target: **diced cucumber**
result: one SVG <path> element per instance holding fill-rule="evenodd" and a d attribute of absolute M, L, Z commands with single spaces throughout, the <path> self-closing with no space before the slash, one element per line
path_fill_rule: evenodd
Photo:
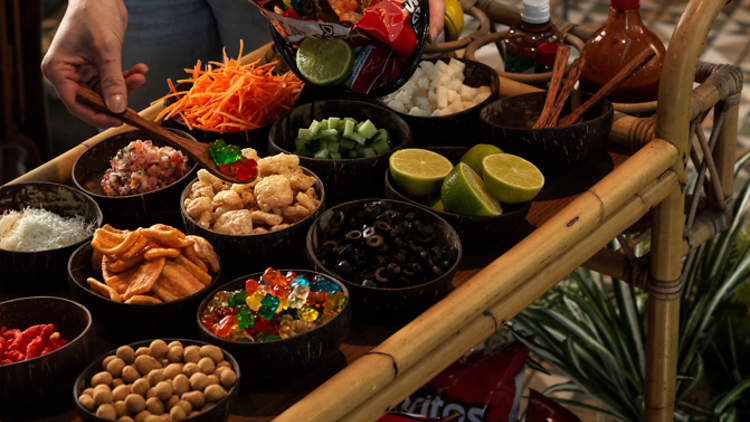
<path fill-rule="evenodd" d="M 342 149 L 350 150 L 354 148 L 356 144 L 354 141 L 345 138 L 341 138 L 340 144 Z"/>
<path fill-rule="evenodd" d="M 340 143 L 338 142 L 328 142 L 328 149 L 331 153 L 335 153 L 339 152 L 340 148 Z"/>
<path fill-rule="evenodd" d="M 367 139 L 365 137 L 358 133 L 353 133 L 348 137 L 361 145 L 364 145 Z"/>
<path fill-rule="evenodd" d="M 324 129 L 319 132 L 321 137 L 330 137 L 338 135 L 340 133 L 335 129 Z"/>
<path fill-rule="evenodd" d="M 346 120 L 341 119 L 341 121 L 340 119 L 336 128 L 340 133 L 344 131 Z"/>
<path fill-rule="evenodd" d="M 383 128 L 379 129 L 377 135 L 373 138 L 373 142 L 376 142 L 381 139 L 384 138 L 390 143 L 390 138 L 389 134 L 387 130 Z"/>
<path fill-rule="evenodd" d="M 362 157 L 369 157 L 377 155 L 376 151 L 372 148 L 371 147 L 367 147 L 362 150 Z"/>
<path fill-rule="evenodd" d="M 386 152 L 390 149 L 387 139 L 383 138 L 380 139 L 372 142 L 371 146 L 378 154 L 382 154 Z"/>
<path fill-rule="evenodd" d="M 328 149 L 327 148 L 323 148 L 319 150 L 313 155 L 313 158 L 318 159 L 326 159 L 328 158 L 330 153 Z"/>
<path fill-rule="evenodd" d="M 368 119 L 360 124 L 357 130 L 357 133 L 363 136 L 367 139 L 372 138 L 378 131 L 374 124 Z"/>
<path fill-rule="evenodd" d="M 299 138 L 295 140 L 295 147 L 298 151 L 299 150 L 307 149 L 307 146 L 310 141 L 307 141 L 303 139 L 299 139 Z"/>
<path fill-rule="evenodd" d="M 328 147 L 328 141 L 320 139 L 319 142 L 317 149 L 327 149 Z"/>
<path fill-rule="evenodd" d="M 313 135 L 309 129 L 300 128 L 298 131 L 298 138 L 307 141 L 309 141 L 313 139 Z"/>
<path fill-rule="evenodd" d="M 351 120 L 347 119 L 344 126 L 343 136 L 347 138 L 352 138 L 352 134 L 354 133 L 354 129 L 355 123 Z"/>
<path fill-rule="evenodd" d="M 319 131 L 320 131 L 322 127 L 321 123 L 314 119 L 309 128 L 309 129 L 312 134 L 313 135 L 317 135 Z"/>
<path fill-rule="evenodd" d="M 357 124 L 357 123 L 356 119 L 355 119 L 351 117 L 345 117 L 344 120 L 350 121 L 355 124 Z"/>
<path fill-rule="evenodd" d="M 353 149 L 348 151 L 348 158 L 357 158 L 359 157 L 359 153 L 355 150 L 354 151 Z"/>
<path fill-rule="evenodd" d="M 329 129 L 329 123 L 328 119 L 323 119 L 321 122 L 321 130 L 324 130 Z"/>
<path fill-rule="evenodd" d="M 336 152 L 331 152 L 330 155 L 331 159 L 341 159 L 342 157 L 342 155 L 340 153 Z"/>
<path fill-rule="evenodd" d="M 337 129 L 338 131 L 338 126 L 341 120 L 340 118 L 336 117 L 329 117 L 328 120 L 328 129 Z"/>

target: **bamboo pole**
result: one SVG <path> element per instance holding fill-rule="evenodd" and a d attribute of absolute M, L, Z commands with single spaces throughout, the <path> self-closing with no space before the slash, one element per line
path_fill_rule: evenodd
<path fill-rule="evenodd" d="M 721 129 L 714 127 L 714 130 L 720 130 L 713 153 L 713 157 L 721 183 L 723 196 L 725 198 L 731 198 L 733 194 L 734 170 L 734 165 L 736 158 L 736 143 L 738 127 L 739 111 L 739 102 L 731 105 L 722 101 L 716 109 L 725 109 L 725 113 Z M 711 176 L 716 178 L 716 175 Z"/>
<path fill-rule="evenodd" d="M 582 238 L 634 195 L 660 176 L 678 157 L 672 145 L 658 139 L 653 141 L 550 219 L 513 248 L 483 269 L 447 297 L 364 356 L 340 372 L 278 417 L 276 421 L 328 421 L 338 419 L 388 384 L 400 373 L 411 367 L 455 332 L 480 315 L 485 310 L 504 297 L 520 283 L 548 264 L 563 252 L 577 244 Z"/>
<path fill-rule="evenodd" d="M 677 359 L 677 341 L 679 325 L 679 295 L 657 295 L 653 293 L 658 289 L 679 281 L 682 269 L 682 244 L 684 201 L 684 188 L 676 190 L 655 208 L 652 232 L 651 266 L 650 271 L 653 279 L 649 281 L 649 292 L 648 333 L 646 345 L 645 417 L 647 422 L 664 422 L 673 420 Z M 680 158 L 672 168 L 678 176 L 682 187 L 686 182 L 686 171 L 690 122 L 692 115 L 690 104 L 695 72 L 701 50 L 709 30 L 724 2 L 719 0 L 708 2 L 700 0 L 691 0 L 685 9 L 674 31 L 665 57 L 662 74 L 670 77 L 661 78 L 655 136 L 664 139 L 676 146 Z"/>
<path fill-rule="evenodd" d="M 411 368 L 398 376 L 396 381 L 388 385 L 358 407 L 342 418 L 339 422 L 356 422 L 375 421 L 388 410 L 393 408 L 407 396 L 434 377 L 467 351 L 493 333 L 501 325 L 515 316 L 572 271 L 615 236 L 634 223 L 667 195 L 678 187 L 678 177 L 672 172 L 668 172 L 657 181 L 632 198 L 583 239 L 580 247 L 569 249 L 532 277 L 522 283 L 514 290 L 486 311 L 482 317 L 477 318 L 455 333 Z"/>
<path fill-rule="evenodd" d="M 9 184 L 30 182 L 35 181 L 47 181 L 61 183 L 69 183 L 71 179 L 71 173 L 73 165 L 80 155 L 87 149 L 108 137 L 126 130 L 133 129 L 128 125 L 120 125 L 122 126 L 108 129 L 92 137 L 57 157 L 13 180 Z M 272 43 L 268 43 L 262 47 L 244 56 L 241 61 L 242 64 L 247 64 L 263 58 L 267 49 Z M 162 109 L 162 104 L 158 103 L 150 106 L 138 113 L 142 117 L 148 120 L 154 120 L 158 114 Z"/>

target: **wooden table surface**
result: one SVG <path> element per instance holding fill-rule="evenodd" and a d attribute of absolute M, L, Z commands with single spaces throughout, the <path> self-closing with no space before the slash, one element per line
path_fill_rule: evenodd
<path fill-rule="evenodd" d="M 344 367 L 369 351 L 409 322 L 410 318 L 394 321 L 359 321 L 355 318 L 347 339 L 339 348 L 326 354 L 319 366 L 288 381 L 272 383 L 254 383 L 252 368 L 242 368 L 242 390 L 229 420 L 258 422 L 271 420 Z M 475 273 L 502 254 L 614 169 L 628 158 L 624 149 L 608 143 L 606 149 L 595 154 L 584 163 L 570 170 L 553 174 L 546 174 L 546 185 L 533 203 L 525 221 L 509 235 L 494 242 L 478 245 L 467 245 L 461 268 L 453 281 L 454 288 L 461 285 Z M 8 413 L 8 409 L 0 409 L 0 421 L 5 422 L 19 420 L 64 422 L 79 421 L 73 400 L 72 392 L 32 409 L 22 409 Z M 97 333 L 96 356 L 110 351 L 121 345 L 107 340 L 104 328 L 95 322 L 95 329 Z M 0 302 L 18 296 L 7 292 L 0 291 Z M 48 294 L 70 297 L 70 292 L 66 289 Z M 193 323 L 189 319 L 186 324 Z"/>

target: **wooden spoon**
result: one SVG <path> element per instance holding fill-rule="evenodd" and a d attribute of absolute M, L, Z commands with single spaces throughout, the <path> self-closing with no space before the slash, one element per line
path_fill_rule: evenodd
<path fill-rule="evenodd" d="M 140 129 L 146 132 L 154 138 L 163 141 L 175 148 L 180 150 L 218 178 L 231 183 L 249 183 L 253 181 L 257 175 L 247 180 L 241 181 L 236 178 L 225 175 L 213 161 L 210 157 L 208 144 L 195 141 L 182 137 L 156 124 L 141 117 L 141 116 L 129 109 L 121 113 L 114 113 L 107 108 L 101 96 L 95 92 L 85 87 L 80 87 L 77 92 L 76 99 L 86 105 L 98 111 L 115 117 L 130 125 Z"/>

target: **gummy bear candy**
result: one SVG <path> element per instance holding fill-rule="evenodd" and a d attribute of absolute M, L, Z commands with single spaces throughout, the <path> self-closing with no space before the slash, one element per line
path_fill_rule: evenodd
<path fill-rule="evenodd" d="M 295 334 L 293 329 L 289 326 L 282 326 L 279 330 L 278 334 L 282 339 L 291 337 Z"/>
<path fill-rule="evenodd" d="M 288 271 L 285 276 L 286 279 L 288 284 L 291 286 L 294 280 L 297 276 L 296 272 L 292 271 Z"/>
<path fill-rule="evenodd" d="M 310 292 L 310 287 L 306 285 L 298 284 L 298 285 L 294 287 L 293 294 L 296 296 L 306 299 L 308 295 Z"/>
<path fill-rule="evenodd" d="M 307 304 L 316 308 L 320 308 L 324 306 L 329 297 L 328 293 L 324 291 L 315 291 L 309 293 L 307 297 Z"/>
<path fill-rule="evenodd" d="M 281 320 L 275 315 L 267 320 L 260 318 L 256 319 L 256 326 L 258 333 L 273 334 L 277 332 L 281 326 Z"/>
<path fill-rule="evenodd" d="M 305 305 L 306 301 L 307 300 L 303 297 L 299 296 L 292 293 L 287 298 L 287 304 L 289 308 L 297 309 L 300 308 Z"/>
<path fill-rule="evenodd" d="M 254 279 L 248 279 L 245 283 L 245 290 L 247 291 L 248 295 L 252 295 L 257 289 L 259 285 L 258 281 Z"/>
<path fill-rule="evenodd" d="M 308 276 L 304 274 L 300 275 L 293 279 L 292 283 L 293 287 L 296 287 L 296 285 L 303 285 L 310 286 L 310 280 Z"/>
<path fill-rule="evenodd" d="M 262 280 L 270 285 L 274 286 L 279 285 L 285 285 L 288 283 L 286 279 L 280 272 L 274 270 L 270 267 L 263 273 Z"/>
<path fill-rule="evenodd" d="M 261 300 L 265 297 L 265 293 L 257 291 L 255 293 L 246 298 L 246 302 L 247 306 L 253 311 L 257 312 L 261 305 Z"/>
<path fill-rule="evenodd" d="M 287 309 L 288 309 L 288 298 L 285 296 L 283 296 L 278 298 L 279 300 L 279 304 L 277 310 L 276 308 L 276 313 L 279 313 Z"/>
<path fill-rule="evenodd" d="M 313 280 L 311 284 L 312 290 L 319 291 L 324 291 L 329 293 L 333 293 L 335 291 L 341 291 L 341 289 L 336 282 L 325 276 L 321 275 L 316 275 Z"/>
<path fill-rule="evenodd" d="M 237 327 L 238 323 L 236 315 L 230 315 L 225 317 L 219 322 L 218 327 L 215 333 L 218 336 L 224 338 L 228 337 L 230 333 L 233 329 Z"/>
<path fill-rule="evenodd" d="M 256 294 L 258 292 L 265 294 L 271 294 L 273 291 L 273 287 L 268 284 L 260 284 L 256 290 Z"/>
<path fill-rule="evenodd" d="M 206 309 L 208 313 L 213 314 L 214 314 L 221 308 L 220 303 L 219 301 L 214 298 L 210 301 L 209 302 Z"/>
<path fill-rule="evenodd" d="M 292 325 L 294 332 L 298 334 L 301 333 L 308 331 L 314 328 L 314 324 L 310 322 L 302 320 L 295 320 L 293 324 Z"/>
<path fill-rule="evenodd" d="M 253 179 L 257 174 L 257 162 L 253 159 L 246 159 L 237 171 L 237 176 L 236 176 L 239 181 L 244 181 Z"/>
<path fill-rule="evenodd" d="M 300 319 L 306 322 L 312 322 L 316 320 L 319 316 L 319 312 L 312 307 L 306 305 L 299 309 L 298 310 L 298 315 Z"/>
<path fill-rule="evenodd" d="M 210 331 L 215 323 L 217 323 L 217 319 L 214 315 L 208 314 L 207 314 L 202 317 L 201 321 L 203 325 L 206 329 Z"/>
<path fill-rule="evenodd" d="M 228 306 L 227 298 L 230 293 L 231 292 L 223 291 L 218 291 L 214 296 L 213 300 L 217 301 L 217 303 L 219 308 L 223 308 Z"/>
<path fill-rule="evenodd" d="M 220 319 L 230 315 L 234 315 L 235 313 L 235 309 L 230 307 L 226 307 L 218 310 L 216 316 Z"/>
<path fill-rule="evenodd" d="M 252 327 L 254 324 L 254 318 L 252 312 L 247 305 L 243 304 L 244 305 L 238 305 L 236 309 L 236 315 L 238 319 L 238 326 L 244 329 Z"/>
<path fill-rule="evenodd" d="M 233 307 L 238 305 L 241 304 L 245 304 L 246 299 L 248 295 L 247 291 L 243 290 L 238 290 L 228 297 L 228 302 L 229 306 Z"/>
<path fill-rule="evenodd" d="M 280 316 L 280 323 L 281 327 L 287 326 L 291 327 L 292 323 L 293 325 L 294 320 L 293 316 L 289 315 L 290 314 L 287 314 Z"/>
<path fill-rule="evenodd" d="M 330 314 L 339 313 L 341 310 L 346 299 L 346 296 L 342 292 L 334 291 L 328 298 L 324 306 L 324 314 Z"/>

